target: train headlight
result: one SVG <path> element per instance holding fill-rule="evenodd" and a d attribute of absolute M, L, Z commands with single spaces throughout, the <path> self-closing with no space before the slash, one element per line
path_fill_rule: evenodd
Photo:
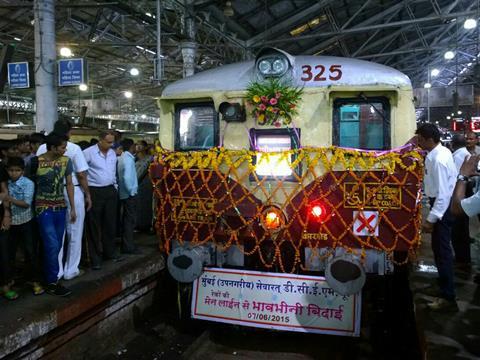
<path fill-rule="evenodd" d="M 259 70 L 261 74 L 266 75 L 264 74 L 269 74 L 271 71 L 272 66 L 270 62 L 267 60 L 263 60 L 258 63 L 258 70 Z"/>
<path fill-rule="evenodd" d="M 272 232 L 276 232 L 280 230 L 284 226 L 285 222 L 285 216 L 282 211 L 278 208 L 274 206 L 270 206 L 263 211 L 261 217 L 261 223 L 265 230 Z"/>
<path fill-rule="evenodd" d="M 286 59 L 275 59 L 277 60 L 273 61 L 272 66 L 274 73 L 278 73 L 282 74 L 285 73 L 288 67 L 288 63 L 287 63 Z"/>
<path fill-rule="evenodd" d="M 276 54 L 274 55 L 267 55 L 261 58 L 257 62 L 257 68 L 261 75 L 268 77 L 279 77 L 285 74 L 289 67 L 289 63 L 286 57 L 280 54 Z"/>

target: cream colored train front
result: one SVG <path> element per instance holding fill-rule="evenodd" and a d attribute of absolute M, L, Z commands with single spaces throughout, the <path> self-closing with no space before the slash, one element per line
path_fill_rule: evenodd
<path fill-rule="evenodd" d="M 414 134 L 416 125 L 411 83 L 407 76 L 389 67 L 360 60 L 323 56 L 292 56 L 277 49 L 265 49 L 252 61 L 228 65 L 196 74 L 166 86 L 159 101 L 161 149 L 151 171 L 157 199 L 157 228 L 162 249 L 169 254 L 168 267 L 173 277 L 180 282 L 188 283 L 199 279 L 208 284 L 203 274 L 210 268 L 228 268 L 259 271 L 272 274 L 312 274 L 326 277 L 327 284 L 337 293 L 347 296 L 361 292 L 367 274 L 387 275 L 393 269 L 393 262 L 403 263 L 418 245 L 420 217 L 419 197 L 422 169 L 420 157 L 410 146 L 403 146 Z M 405 255 L 393 259 L 393 252 Z"/>

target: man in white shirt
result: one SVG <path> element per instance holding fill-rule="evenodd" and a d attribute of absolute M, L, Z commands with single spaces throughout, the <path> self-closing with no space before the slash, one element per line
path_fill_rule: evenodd
<path fill-rule="evenodd" d="M 451 244 L 451 230 L 453 218 L 449 210 L 449 206 L 458 173 L 453 160 L 452 152 L 440 144 L 440 131 L 434 124 L 426 123 L 418 127 L 416 132 L 419 146 L 428 152 L 425 161 L 425 175 L 424 180 L 425 192 L 429 199 L 431 208 L 426 220 L 422 226 L 422 230 L 427 233 L 431 233 L 431 244 L 439 277 L 440 297 L 428 305 L 431 310 L 458 311 L 455 296 L 453 261 L 453 256 Z"/>
<path fill-rule="evenodd" d="M 473 155 L 463 163 L 459 171 L 452 199 L 452 204 L 451 208 L 454 216 L 459 216 L 466 215 L 470 217 L 480 214 L 480 193 L 477 189 L 477 192 L 471 196 L 466 197 L 467 186 L 470 177 L 476 176 L 480 175 L 478 171 L 478 166 L 480 159 L 480 155 Z M 474 281 L 478 284 L 480 284 L 480 274 L 477 273 L 474 278 Z"/>
<path fill-rule="evenodd" d="M 463 215 L 455 217 L 452 229 L 452 241 L 455 257 L 455 263 L 458 269 L 469 270 L 471 261 L 470 246 L 469 217 L 464 214 Z M 462 134 L 455 134 L 452 138 L 451 146 L 452 144 L 453 157 L 458 172 L 461 166 L 471 155 L 466 146 L 466 137 Z M 473 195 L 472 191 L 474 183 L 470 181 L 467 193 L 467 195 Z"/>
<path fill-rule="evenodd" d="M 101 268 L 102 257 L 107 260 L 119 261 L 123 259 L 116 253 L 115 246 L 116 224 L 118 199 L 116 175 L 117 157 L 112 147 L 115 138 L 113 132 L 109 131 L 101 131 L 98 143 L 84 150 L 84 154 L 89 167 L 88 174 L 88 180 L 92 201 L 92 208 L 87 217 L 87 223 L 88 237 L 87 235 L 88 249 L 92 269 L 97 270 Z"/>
<path fill-rule="evenodd" d="M 66 281 L 72 279 L 82 274 L 79 268 L 82 250 L 82 243 L 85 214 L 92 206 L 88 184 L 87 175 L 88 166 L 82 151 L 80 147 L 68 140 L 65 155 L 71 159 L 73 167 L 72 180 L 74 187 L 74 200 L 77 219 L 73 224 L 67 219 L 66 224 L 66 231 L 68 238 L 67 250 L 65 259 L 63 259 L 63 244 L 59 256 L 59 271 L 58 278 L 64 278 Z M 53 133 L 70 138 L 72 125 L 68 120 L 58 120 L 54 125 Z M 36 155 L 38 156 L 47 152 L 46 144 L 42 144 L 38 149 Z M 64 193 L 68 209 L 67 214 L 68 218 L 70 211 L 70 205 L 65 187 Z"/>

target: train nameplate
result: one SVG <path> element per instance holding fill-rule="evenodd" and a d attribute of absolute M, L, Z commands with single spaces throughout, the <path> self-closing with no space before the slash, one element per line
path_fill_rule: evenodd
<path fill-rule="evenodd" d="M 372 183 L 374 182 L 366 183 L 346 182 L 344 185 L 344 208 L 357 208 L 361 207 L 365 209 L 376 209 L 380 208 L 387 209 L 401 209 L 402 199 L 402 195 L 400 185 L 387 183 L 388 184 Z"/>
<path fill-rule="evenodd" d="M 172 197 L 172 214 L 171 212 L 172 219 L 176 222 L 184 222 L 208 224 L 215 224 L 214 208 L 216 201 L 215 199 L 207 198 Z"/>
<path fill-rule="evenodd" d="M 316 240 L 327 241 L 328 239 L 328 234 L 326 233 L 310 233 L 304 232 L 302 235 L 302 240 Z"/>

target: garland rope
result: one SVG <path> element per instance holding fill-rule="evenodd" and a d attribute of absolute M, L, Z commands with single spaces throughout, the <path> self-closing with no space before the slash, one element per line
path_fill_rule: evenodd
<path fill-rule="evenodd" d="M 172 241 L 182 244 L 188 241 L 192 246 L 212 242 L 224 251 L 235 245 L 247 256 L 256 256 L 266 269 L 278 268 L 283 272 L 293 272 L 306 268 L 302 264 L 302 248 L 312 248 L 311 257 L 327 258 L 338 246 L 365 257 L 365 249 L 371 249 L 386 252 L 392 260 L 394 251 L 406 251 L 408 255 L 402 263 L 406 263 L 415 253 L 420 244 L 421 212 L 421 185 L 423 177 L 423 157 L 410 147 L 379 152 L 333 147 L 304 147 L 280 152 L 263 152 L 248 150 L 229 150 L 221 148 L 192 152 L 175 152 L 157 148 L 157 155 L 150 168 L 157 204 L 156 228 L 160 238 L 160 248 L 169 253 Z M 267 206 L 277 206 L 286 214 L 280 231 L 274 233 L 263 228 L 259 219 Z M 272 161 L 289 164 L 292 174 L 289 179 L 279 176 L 259 176 L 256 171 L 259 160 L 267 162 Z M 314 224 L 306 214 L 309 204 L 317 200 L 325 204 L 330 218 L 321 224 Z M 354 231 L 355 224 L 364 220 L 364 211 L 375 211 L 378 215 L 377 225 L 373 227 L 366 223 L 369 234 L 361 236 Z M 387 207 L 379 200 L 383 196 L 389 198 Z M 320 252 L 328 244 L 329 251 Z M 358 193 L 364 197 L 358 201 Z"/>

